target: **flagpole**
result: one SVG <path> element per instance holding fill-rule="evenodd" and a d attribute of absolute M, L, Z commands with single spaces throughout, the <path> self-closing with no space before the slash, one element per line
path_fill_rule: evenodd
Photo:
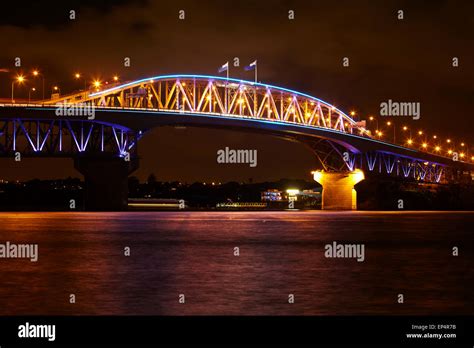
<path fill-rule="evenodd" d="M 255 83 L 257 83 L 257 60 L 255 60 Z"/>
<path fill-rule="evenodd" d="M 225 109 L 226 115 L 228 112 L 228 97 L 227 88 L 229 77 L 229 65 L 227 61 L 227 67 L 226 71 L 227 75 L 227 79 L 225 85 Z"/>

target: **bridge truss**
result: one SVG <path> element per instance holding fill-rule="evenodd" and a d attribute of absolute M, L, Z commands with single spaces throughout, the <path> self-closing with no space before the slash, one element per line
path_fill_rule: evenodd
<path fill-rule="evenodd" d="M 395 154 L 375 151 L 362 153 L 354 153 L 339 144 L 327 139 L 319 139 L 303 138 L 295 137 L 298 141 L 308 146 L 316 156 L 326 172 L 336 172 L 353 171 L 356 169 L 360 169 L 367 173 L 381 174 L 385 174 L 389 176 L 396 176 L 423 182 L 440 183 L 448 181 L 452 175 L 448 167 L 436 163 L 400 156 Z"/>
<path fill-rule="evenodd" d="M 73 120 L 63 119 L 47 121 L 41 120 L 19 119 L 0 120 L 0 156 L 6 157 L 18 155 L 32 157 L 52 156 L 57 157 L 72 157 L 83 154 L 103 156 L 123 157 L 128 154 L 132 157 L 136 157 L 137 142 L 141 134 L 127 128 L 119 126 L 82 120 Z"/>
<path fill-rule="evenodd" d="M 90 94 L 81 93 L 45 102 L 47 104 L 55 104 L 59 102 L 70 104 L 82 102 L 91 103 L 97 107 L 151 109 L 160 111 L 188 113 L 193 114 L 214 114 L 292 123 L 310 126 L 327 128 L 341 132 L 362 135 L 370 134 L 365 128 L 365 121 L 357 122 L 336 107 L 314 97 L 284 88 L 258 83 L 233 79 L 192 75 L 173 75 L 136 81 Z"/>

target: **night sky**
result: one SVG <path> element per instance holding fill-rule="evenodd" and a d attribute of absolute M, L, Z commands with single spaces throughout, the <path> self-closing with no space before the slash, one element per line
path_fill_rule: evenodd
<path fill-rule="evenodd" d="M 380 103 L 389 99 L 421 103 L 421 118 L 417 122 L 405 117 L 393 119 L 399 126 L 407 125 L 413 129 L 473 145 L 474 73 L 473 63 L 474 27 L 474 3 L 469 1 L 271 1 L 85 1 L 53 3 L 43 2 L 11 2 L 0 10 L 0 68 L 11 72 L 0 72 L 0 98 L 10 98 L 12 77 L 20 72 L 28 74 L 36 67 L 45 75 L 47 92 L 54 85 L 59 85 L 63 93 L 81 88 L 84 82 L 74 81 L 73 74 L 77 72 L 105 81 L 117 73 L 123 81 L 162 74 L 191 73 L 216 75 L 218 67 L 238 56 L 241 67 L 231 67 L 230 76 L 253 80 L 253 72 L 245 72 L 243 67 L 254 60 L 258 60 L 259 81 L 295 89 L 318 97 L 348 112 L 355 109 L 358 119 L 368 119 L 368 115 L 378 116 Z M 311 178 L 310 171 L 318 167 L 317 160 L 305 146 L 272 137 L 232 131 L 197 129 L 176 129 L 167 127 L 150 131 L 139 144 L 141 165 L 136 174 L 142 181 L 153 171 L 158 180 L 205 181 L 260 181 L 284 178 Z M 11 159 L 0 159 L 0 179 L 57 178 L 80 175 L 73 169 L 72 160 L 32 159 L 16 163 Z M 247 165 L 221 165 L 216 163 L 216 151 L 226 147 L 258 150 L 258 166 L 252 169 Z M 15 92 L 18 97 L 27 98 L 27 87 L 21 87 Z M 14 68 L 14 57 L 22 57 L 22 68 Z M 123 67 L 123 57 L 131 57 L 131 68 Z M 459 57 L 459 67 L 452 67 L 452 57 Z M 76 20 L 69 20 L 70 9 L 76 10 Z M 40 89 L 40 84 L 30 77 L 28 83 Z M 185 20 L 178 19 L 178 10 L 185 10 Z M 397 19 L 397 10 L 404 10 L 404 20 Z M 343 67 L 342 58 L 349 57 L 349 67 Z M 295 12 L 294 20 L 288 20 L 288 10 Z"/>

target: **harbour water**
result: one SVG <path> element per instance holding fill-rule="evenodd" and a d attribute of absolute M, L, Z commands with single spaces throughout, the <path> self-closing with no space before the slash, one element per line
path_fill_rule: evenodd
<path fill-rule="evenodd" d="M 14 258 L 0 258 L 0 315 L 270 315 L 441 314 L 473 314 L 474 212 L 371 212 L 277 211 L 271 212 L 133 212 L 111 213 L 0 213 L 0 242 L 38 244 L 38 260 Z M 325 257 L 325 247 L 334 242 L 341 244 L 364 245 L 364 260 Z M 459 256 L 453 256 L 454 247 L 458 248 Z M 403 303 L 399 303 L 399 294 L 403 294 Z"/>

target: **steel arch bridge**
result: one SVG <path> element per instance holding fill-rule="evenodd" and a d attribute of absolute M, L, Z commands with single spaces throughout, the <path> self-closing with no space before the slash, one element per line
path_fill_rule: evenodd
<path fill-rule="evenodd" d="M 472 165 L 461 161 L 455 163 L 449 158 L 392 144 L 375 139 L 365 127 L 365 121 L 358 122 L 334 106 L 310 95 L 289 89 L 270 85 L 229 78 L 200 75 L 165 75 L 112 85 L 101 91 L 85 91 L 50 100 L 27 104 L 2 104 L 0 110 L 0 156 L 10 156 L 18 152 L 27 156 L 59 156 L 112 155 L 123 158 L 128 154 L 136 156 L 137 142 L 146 131 L 156 126 L 169 125 L 186 125 L 206 127 L 235 128 L 287 137 L 310 147 L 318 158 L 326 171 L 338 172 L 358 169 L 430 182 L 442 182 L 456 179 L 458 173 L 472 170 Z M 94 111 L 94 120 L 82 112 L 89 107 Z M 58 109 L 66 110 L 58 116 Z"/>

